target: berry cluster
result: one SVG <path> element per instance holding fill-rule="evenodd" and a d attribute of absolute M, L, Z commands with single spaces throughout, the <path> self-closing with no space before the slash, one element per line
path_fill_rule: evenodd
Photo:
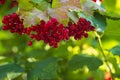
<path fill-rule="evenodd" d="M 78 40 L 82 38 L 84 36 L 86 39 L 88 37 L 88 33 L 86 32 L 90 31 L 94 31 L 94 27 L 92 26 L 91 25 L 90 21 L 85 20 L 87 19 L 81 18 L 80 18 L 78 22 L 77 23 L 77 24 L 70 22 L 68 23 L 69 35 L 70 36 L 74 36 L 75 39 Z"/>
<path fill-rule="evenodd" d="M 4 4 L 5 2 L 5 0 L 0 0 L 0 4 Z"/>
<path fill-rule="evenodd" d="M 86 38 L 88 37 L 88 33 L 86 32 L 90 31 L 94 31 L 94 27 L 90 25 L 92 24 L 91 23 L 85 19 L 84 18 L 80 18 L 78 22 L 77 23 L 77 24 L 70 22 L 69 21 L 68 26 L 65 27 L 64 25 L 59 23 L 55 18 L 51 18 L 48 22 L 46 22 L 43 20 L 41 20 L 39 24 L 29 27 L 25 28 L 23 24 L 23 19 L 20 19 L 19 15 L 18 15 L 15 13 L 13 13 L 13 14 L 5 16 L 4 15 L 3 21 L 2 21 L 4 25 L 3 25 L 2 29 L 5 30 L 10 30 L 10 32 L 15 33 L 17 33 L 21 35 L 24 34 L 28 35 L 31 39 L 28 43 L 29 46 L 33 45 L 32 44 L 32 40 L 36 40 L 38 41 L 43 40 L 45 44 L 46 43 L 56 48 L 58 47 L 58 43 L 63 40 L 69 40 L 69 37 L 73 36 L 76 40 L 80 39 L 84 36 Z"/>
<path fill-rule="evenodd" d="M 69 30 L 66 28 L 65 28 L 63 24 L 59 24 L 57 20 L 55 18 L 51 18 L 47 23 L 45 21 L 41 20 L 39 25 L 34 26 L 27 28 L 25 33 L 29 34 L 31 39 L 34 39 L 38 41 L 42 40 L 45 42 L 43 43 L 47 43 L 51 46 L 54 46 L 55 48 L 58 47 L 58 43 L 62 40 L 68 40 L 69 38 Z M 31 45 L 31 41 L 30 40 L 29 45 Z"/>
<path fill-rule="evenodd" d="M 13 13 L 13 14 L 5 16 L 4 17 L 2 21 L 4 25 L 2 28 L 4 30 L 10 30 L 11 33 L 15 33 L 15 32 L 19 34 L 22 34 L 24 29 L 23 23 L 23 19 L 22 21 L 19 16 L 15 13 Z"/>

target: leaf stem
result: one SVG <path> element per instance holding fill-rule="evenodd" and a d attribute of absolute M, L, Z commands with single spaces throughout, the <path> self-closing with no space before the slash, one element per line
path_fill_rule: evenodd
<path fill-rule="evenodd" d="M 112 71 L 108 63 L 108 61 L 104 52 L 104 51 L 101 39 L 100 35 L 95 31 L 95 34 L 97 38 L 101 51 L 102 55 L 104 59 L 104 61 L 109 70 L 111 74 L 112 77 Z M 114 80 L 113 77 L 111 78 Z"/>

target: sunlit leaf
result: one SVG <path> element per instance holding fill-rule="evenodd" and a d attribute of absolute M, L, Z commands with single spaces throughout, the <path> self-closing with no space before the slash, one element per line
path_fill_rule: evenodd
<path fill-rule="evenodd" d="M 40 10 L 44 11 L 48 9 L 50 7 L 50 3 L 46 2 L 48 1 L 42 0 L 32 0 L 31 3 L 32 1 L 34 5 L 37 5 L 35 7 Z"/>
<path fill-rule="evenodd" d="M 63 6 L 69 6 L 69 8 L 70 8 L 74 7 L 74 9 L 77 8 L 75 9 L 81 8 L 80 0 L 51 0 L 53 1 L 52 6 L 52 8 L 57 8 Z"/>
<path fill-rule="evenodd" d="M 42 3 L 40 2 L 44 0 L 30 0 L 34 3 Z"/>
<path fill-rule="evenodd" d="M 46 11 L 41 11 L 35 8 L 30 12 L 27 12 L 24 14 L 20 16 L 24 19 L 24 25 L 29 26 L 34 25 L 38 23 L 39 23 L 40 20 L 43 20 L 48 21 L 49 17 L 48 19 L 48 15 Z"/>
<path fill-rule="evenodd" d="M 117 62 L 117 59 L 115 57 L 111 57 L 110 59 L 109 57 L 109 62 L 112 63 L 112 67 L 113 66 L 115 70 L 115 74 L 119 74 L 120 74 L 120 68 Z M 119 61 L 119 56 L 118 59 Z M 116 76 L 117 76 L 118 75 L 116 75 Z M 120 77 L 120 76 L 119 75 L 119 77 Z"/>
<path fill-rule="evenodd" d="M 53 9 L 49 9 L 48 11 L 51 17 L 53 17 L 57 19 L 58 21 L 66 23 L 68 22 L 68 18 L 69 18 L 67 14 L 68 10 L 67 12 L 67 7 L 63 7 L 65 6 L 59 8 Z"/>
<path fill-rule="evenodd" d="M 98 5 L 94 2 L 91 0 L 81 0 L 81 4 L 83 12 L 87 15 L 93 15 L 93 11 L 94 12 L 93 10 L 98 10 L 100 13 L 104 13 L 105 11 L 102 7 Z"/>
<path fill-rule="evenodd" d="M 76 23 L 77 23 L 79 19 L 77 15 L 74 11 L 70 12 L 68 14 L 70 18 L 71 19 Z"/>
<path fill-rule="evenodd" d="M 68 14 L 69 10 L 80 10 L 81 9 L 81 5 L 79 0 L 53 0 L 53 1 L 52 5 L 53 9 L 49 9 L 49 11 L 48 11 L 50 15 L 51 16 L 57 18 L 57 20 L 62 21 L 60 22 L 66 21 L 66 23 L 67 23 L 69 16 L 68 18 Z"/>
<path fill-rule="evenodd" d="M 18 0 L 19 4 L 18 5 L 20 10 L 26 10 L 24 11 L 32 10 L 34 8 L 33 5 L 28 1 L 30 0 Z"/>

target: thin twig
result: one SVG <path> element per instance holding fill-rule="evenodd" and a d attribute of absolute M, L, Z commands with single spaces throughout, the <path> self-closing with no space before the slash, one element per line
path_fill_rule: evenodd
<path fill-rule="evenodd" d="M 100 35 L 96 32 L 95 33 L 95 34 L 97 38 L 101 51 L 102 55 L 104 59 L 104 61 L 109 70 L 111 74 L 112 77 L 112 71 L 108 63 L 108 61 L 104 52 L 104 51 L 101 39 Z"/>

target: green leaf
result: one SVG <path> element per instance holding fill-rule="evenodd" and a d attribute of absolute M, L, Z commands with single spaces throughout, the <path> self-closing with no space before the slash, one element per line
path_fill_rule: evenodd
<path fill-rule="evenodd" d="M 115 73 L 114 72 L 113 77 L 120 79 L 120 74 Z"/>
<path fill-rule="evenodd" d="M 33 5 L 28 1 L 30 0 L 18 0 L 19 6 L 18 4 L 19 9 L 25 11 L 23 10 L 27 11 L 32 10 L 34 8 Z"/>
<path fill-rule="evenodd" d="M 110 48 L 110 52 L 111 52 L 115 55 L 116 55 L 120 56 L 120 45 L 118 45 L 116 46 L 111 49 Z"/>
<path fill-rule="evenodd" d="M 52 0 L 52 8 L 56 8 L 64 6 L 69 6 L 71 10 L 72 6 L 74 9 L 79 8 L 81 8 L 80 0 Z"/>
<path fill-rule="evenodd" d="M 52 0 L 52 8 L 54 8 L 59 7 L 59 0 Z"/>
<path fill-rule="evenodd" d="M 31 0 L 32 2 L 37 4 L 40 3 L 42 3 L 40 2 L 44 0 Z"/>
<path fill-rule="evenodd" d="M 28 76 L 28 80 L 35 80 L 44 79 L 42 80 L 46 79 L 44 80 L 48 79 L 48 80 L 52 79 L 56 79 L 58 77 L 57 72 L 56 72 L 58 67 L 57 63 L 57 59 L 55 58 L 49 58 L 45 60 L 38 63 L 37 64 L 33 69 L 29 72 L 27 78 Z"/>
<path fill-rule="evenodd" d="M 48 16 L 47 11 L 42 11 L 36 8 L 35 8 L 32 10 L 28 13 L 27 12 L 27 16 L 26 14 L 24 15 L 23 13 L 23 16 L 21 15 L 24 20 L 24 25 L 30 27 L 28 26 L 34 25 L 38 23 L 39 23 L 40 20 L 43 20 L 48 21 L 49 20 Z M 29 15 L 28 16 L 28 14 L 29 14 Z"/>
<path fill-rule="evenodd" d="M 76 23 L 77 23 L 79 19 L 77 15 L 78 14 L 73 11 L 72 11 L 68 13 L 69 16 L 71 20 L 72 20 Z"/>
<path fill-rule="evenodd" d="M 105 14 L 106 18 L 113 20 L 120 20 L 120 17 L 117 17 L 106 15 Z"/>
<path fill-rule="evenodd" d="M 40 10 L 44 11 L 48 9 L 50 7 L 50 3 L 44 0 L 34 0 L 30 1 L 35 5 L 35 7 L 39 9 Z"/>
<path fill-rule="evenodd" d="M 17 11 L 18 7 L 15 7 L 13 8 L 9 10 L 8 10 L 6 14 L 12 14 L 12 13 Z"/>
<path fill-rule="evenodd" d="M 72 11 L 76 10 L 80 10 L 81 8 L 80 0 L 53 0 L 52 3 L 52 8 L 54 9 L 49 9 L 48 12 L 49 13 L 51 17 L 55 17 L 58 21 L 66 25 L 67 22 L 68 24 L 69 18 L 68 13 L 71 9 Z"/>
<path fill-rule="evenodd" d="M 15 78 L 22 74 L 24 71 L 24 69 L 18 65 L 14 64 L 10 63 L 12 64 L 8 64 L 0 66 L 0 80 L 4 80 L 6 78 L 10 79 L 10 80 Z"/>
<path fill-rule="evenodd" d="M 72 56 L 74 57 L 70 60 L 68 64 L 69 68 L 69 69 L 74 70 L 82 68 L 85 66 L 86 66 L 90 69 L 88 70 L 94 70 L 98 69 L 101 64 L 102 66 L 102 61 L 99 59 L 95 57 L 86 55 L 74 55 L 76 56 Z"/>
<path fill-rule="evenodd" d="M 78 10 L 82 9 L 81 8 L 80 0 L 52 0 L 52 8 L 57 8 L 61 7 L 66 6 L 70 9 L 75 10 L 77 9 Z"/>
<path fill-rule="evenodd" d="M 103 8 L 91 0 L 80 0 L 81 2 L 82 9 L 85 14 L 91 16 L 93 15 L 94 10 L 98 10 L 99 12 L 103 14 L 105 12 L 104 8 Z"/>
<path fill-rule="evenodd" d="M 117 64 L 117 60 L 120 60 L 119 59 L 119 57 L 115 58 L 116 57 L 111 57 L 107 60 L 112 64 L 114 71 L 115 69 L 115 74 L 120 74 L 120 68 L 118 62 Z M 119 77 L 120 77 L 120 76 L 119 75 Z M 117 58 L 118 58 L 118 59 L 117 59 Z"/>
<path fill-rule="evenodd" d="M 91 16 L 85 15 L 85 13 L 84 13 L 80 11 L 81 12 L 77 12 L 78 17 L 80 18 L 81 17 L 86 19 L 91 22 L 91 25 L 94 25 L 93 21 L 93 17 Z"/>
<path fill-rule="evenodd" d="M 94 12 L 93 22 L 94 22 L 96 28 L 97 26 L 97 31 L 100 32 L 104 32 L 105 28 L 107 24 L 106 21 L 106 17 L 102 15 L 98 12 Z"/>
<path fill-rule="evenodd" d="M 68 15 L 67 14 L 68 10 L 66 6 L 61 6 L 63 7 L 53 9 L 49 9 L 48 12 L 52 18 L 53 17 L 56 18 L 59 22 L 64 23 L 68 23 L 69 19 Z"/>

